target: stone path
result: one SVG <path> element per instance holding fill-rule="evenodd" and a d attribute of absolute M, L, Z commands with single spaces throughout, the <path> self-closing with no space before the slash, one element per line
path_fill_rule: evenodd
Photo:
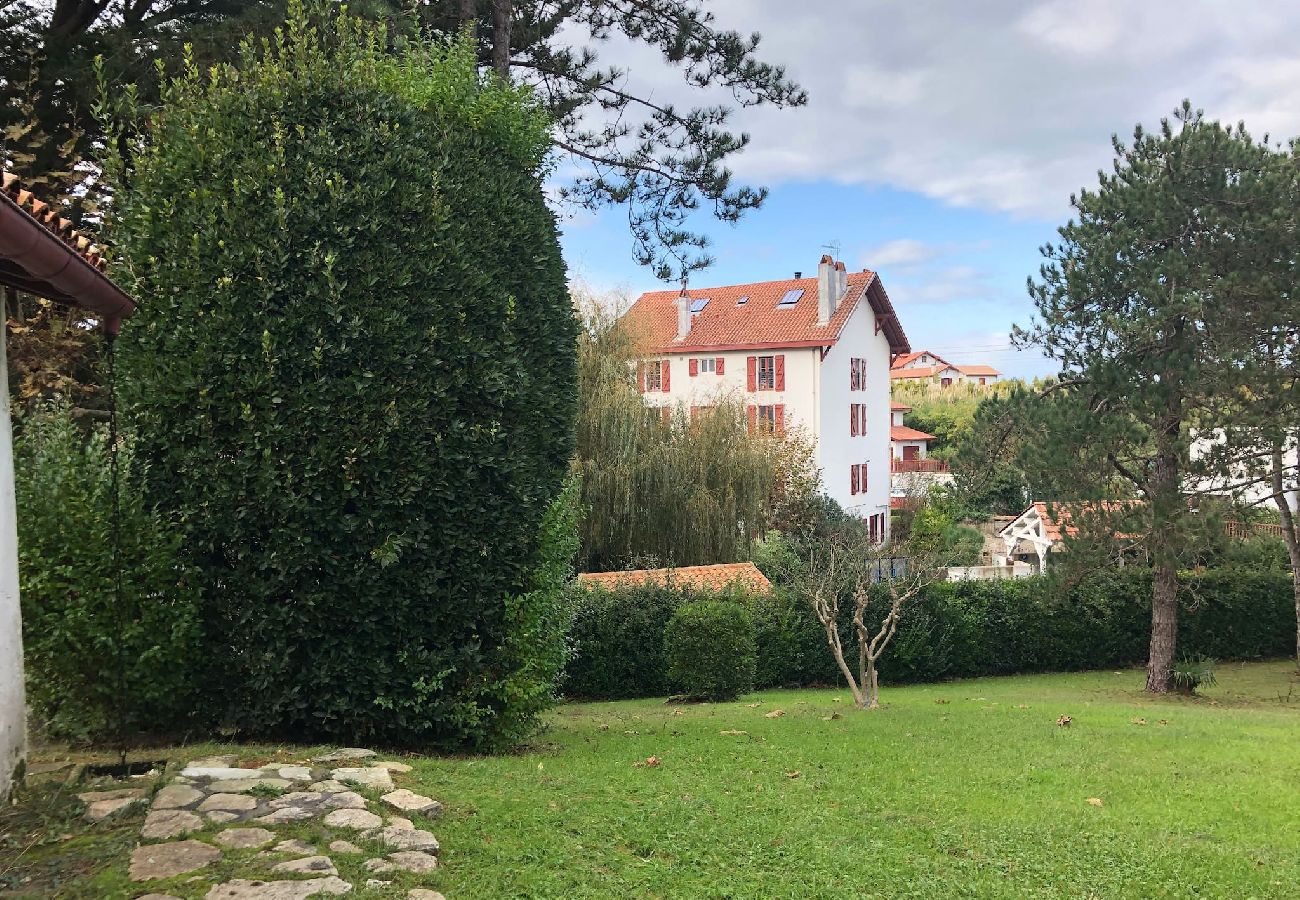
<path fill-rule="evenodd" d="M 380 848 L 361 864 L 366 872 L 378 875 L 401 872 L 422 876 L 437 870 L 439 845 L 434 835 L 393 812 L 434 817 L 443 812 L 441 802 L 395 786 L 392 775 L 411 771 L 404 763 L 378 760 L 373 750 L 344 748 L 300 764 L 272 764 L 256 768 L 236 767 L 233 755 L 191 761 L 172 782 L 154 794 L 140 834 L 146 842 L 132 852 L 129 873 L 132 881 L 147 882 L 201 871 L 222 859 L 224 852 L 258 850 L 248 861 L 254 871 L 243 873 L 266 878 L 234 878 L 210 887 L 205 900 L 284 900 L 351 893 L 354 885 L 340 877 L 334 858 L 301 839 L 277 841 L 276 826 L 318 819 L 338 834 L 328 844 L 328 853 L 356 856 L 369 854 L 365 846 Z M 145 800 L 143 789 L 86 793 L 87 817 L 100 820 Z M 445 900 L 442 894 L 427 888 L 411 888 L 408 900 Z M 214 824 L 221 829 L 202 840 L 186 837 L 194 832 L 209 831 Z M 176 900 L 165 894 L 144 893 L 138 900 Z M 366 881 L 366 887 L 388 887 L 392 880 L 377 878 Z M 379 800 L 370 800 L 358 790 L 383 792 Z"/>

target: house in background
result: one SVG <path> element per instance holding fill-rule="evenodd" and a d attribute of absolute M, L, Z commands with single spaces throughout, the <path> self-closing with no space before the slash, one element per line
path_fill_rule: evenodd
<path fill-rule="evenodd" d="M 907 509 L 910 501 L 913 505 L 922 501 L 934 486 L 953 482 L 947 461 L 929 458 L 929 443 L 936 439 L 934 435 L 903 425 L 904 417 L 913 407 L 891 401 L 891 509 Z"/>
<path fill-rule="evenodd" d="M 815 277 L 789 279 L 684 291 L 660 291 L 643 294 L 624 316 L 650 352 L 638 369 L 638 384 L 651 404 L 695 410 L 734 396 L 746 405 L 751 429 L 778 432 L 801 428 L 813 441 L 825 491 L 847 511 L 867 521 L 873 535 L 881 541 L 888 539 L 892 459 L 889 365 L 893 356 L 911 351 L 908 341 L 879 276 L 870 270 L 848 273 L 843 263 L 822 256 Z"/>
<path fill-rule="evenodd" d="M 983 385 L 995 383 L 1001 378 L 1001 372 L 986 365 L 953 365 L 930 351 L 918 351 L 900 355 L 892 361 L 890 373 L 891 381 L 924 381 L 935 382 L 945 387 L 960 383 L 969 383 Z"/>
<path fill-rule="evenodd" d="M 894 471 L 907 470 L 898 463 L 919 463 L 927 460 L 930 441 L 934 440 L 936 436 L 904 425 L 905 414 L 913 408 L 902 403 L 891 402 L 891 442 Z M 917 465 L 913 470 L 920 471 L 921 467 Z M 940 461 L 930 461 L 936 463 Z"/>

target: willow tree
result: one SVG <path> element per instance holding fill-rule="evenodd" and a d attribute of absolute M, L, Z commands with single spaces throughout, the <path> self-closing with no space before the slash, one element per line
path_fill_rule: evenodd
<path fill-rule="evenodd" d="M 663 409 L 647 405 L 634 382 L 635 364 L 640 354 L 635 338 L 609 314 L 588 311 L 579 340 L 579 405 L 576 466 L 581 475 L 583 500 L 588 512 L 583 528 L 580 558 L 586 570 L 609 570 L 631 565 L 696 565 L 746 559 L 752 541 L 763 534 L 785 511 L 805 504 L 817 481 L 808 446 L 798 435 L 750 434 L 744 408 L 736 399 L 725 399 L 693 416 L 684 409 Z"/>
<path fill-rule="evenodd" d="M 1069 401 L 1055 406 L 1059 417 L 1038 451 L 1066 470 L 1082 461 L 1087 481 L 1125 484 L 1125 493 L 1143 503 L 1123 507 L 1129 520 L 1136 508 L 1146 520 L 1142 529 L 1154 570 L 1147 690 L 1170 691 L 1176 650 L 1178 577 L 1192 521 L 1184 493 L 1189 477 L 1208 474 L 1195 468 L 1190 451 L 1196 425 L 1221 420 L 1224 404 L 1247 377 L 1249 360 L 1222 340 L 1241 322 L 1245 311 L 1271 294 L 1270 277 L 1282 232 L 1293 215 L 1285 207 L 1291 193 L 1279 189 L 1276 153 L 1243 130 L 1208 121 L 1186 104 L 1154 134 L 1138 128 L 1130 145 L 1114 140 L 1114 171 L 1100 174 L 1100 186 L 1070 198 L 1078 217 L 1059 229 L 1060 242 L 1042 248 L 1046 262 L 1028 287 L 1039 312 L 1036 323 L 1017 337 L 1056 360 Z"/>

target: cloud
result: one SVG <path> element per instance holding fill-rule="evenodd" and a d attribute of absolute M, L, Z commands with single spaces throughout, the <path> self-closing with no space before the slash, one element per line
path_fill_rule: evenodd
<path fill-rule="evenodd" d="M 824 178 L 842 183 L 910 190 L 947 203 L 1044 221 L 1064 219 L 1070 193 L 1094 184 L 1097 169 L 1110 166 L 1110 134 L 1129 135 L 1137 122 L 1152 126 L 1188 96 L 1213 118 L 1234 122 L 1243 117 L 1252 131 L 1282 138 L 1300 134 L 1300 94 L 1293 89 L 1300 74 L 1300 4 L 1245 0 L 1229 4 L 1214 0 L 1055 0 L 1049 2 L 967 3 L 814 0 L 792 6 L 787 0 L 717 0 L 709 6 L 719 27 L 762 33 L 761 58 L 782 64 L 811 94 L 810 106 L 790 111 L 759 107 L 736 110 L 732 125 L 751 134 L 752 146 L 733 161 L 738 178 L 768 184 Z M 694 91 L 650 49 L 615 41 L 598 48 L 603 58 L 629 67 L 628 89 L 681 105 L 731 101 L 726 91 Z"/>
<path fill-rule="evenodd" d="M 891 267 L 914 267 L 932 260 L 944 252 L 940 246 L 913 239 L 895 239 L 868 250 L 862 255 L 862 266 L 876 270 Z"/>

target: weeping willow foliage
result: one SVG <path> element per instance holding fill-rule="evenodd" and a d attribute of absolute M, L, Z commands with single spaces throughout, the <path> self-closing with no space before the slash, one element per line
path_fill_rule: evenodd
<path fill-rule="evenodd" d="M 581 475 L 583 502 L 589 511 L 582 529 L 581 565 L 585 571 L 611 570 L 636 565 L 699 565 L 747 559 L 751 543 L 772 526 L 793 496 L 815 491 L 817 480 L 808 444 L 799 436 L 749 435 L 744 407 L 737 398 L 723 398 L 693 419 L 686 408 L 673 409 L 666 421 L 659 409 L 646 404 L 635 384 L 635 360 L 640 356 L 636 338 L 607 313 L 587 312 L 579 339 L 580 408 L 577 425 L 577 468 Z"/>

